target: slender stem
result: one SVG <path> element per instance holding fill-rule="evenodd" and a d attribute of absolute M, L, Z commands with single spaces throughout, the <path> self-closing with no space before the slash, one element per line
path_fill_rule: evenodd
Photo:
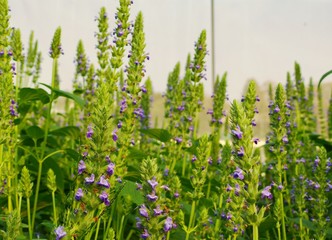
<path fill-rule="evenodd" d="M 109 217 L 106 229 L 106 233 L 108 233 L 111 225 L 111 221 L 112 223 L 115 207 L 116 203 L 112 204 L 111 215 Z M 103 240 L 106 240 L 107 236 L 107 234 L 105 234 L 103 238 Z"/>
<path fill-rule="evenodd" d="M 53 219 L 54 225 L 57 226 L 57 217 L 56 208 L 55 195 L 55 191 L 52 191 L 52 195 L 53 209 L 53 216 L 54 214 Z"/>
<path fill-rule="evenodd" d="M 191 228 L 193 224 L 194 220 L 195 211 L 196 203 L 195 201 L 192 202 L 191 211 L 190 218 L 188 227 L 188 231 L 186 233 L 186 240 L 188 240 L 191 232 Z"/>
<path fill-rule="evenodd" d="M 30 240 L 32 239 L 33 231 L 32 232 L 33 227 L 31 223 L 31 218 L 30 203 L 30 198 L 27 198 L 27 209 L 28 221 L 29 237 Z"/>
<path fill-rule="evenodd" d="M 126 240 L 130 240 L 132 235 L 135 231 L 134 230 L 130 230 L 130 231 L 126 239 Z"/>
<path fill-rule="evenodd" d="M 97 224 L 97 227 L 95 235 L 95 240 L 99 239 L 98 238 L 99 230 L 100 226 L 100 223 L 101 221 L 99 217 Z"/>
<path fill-rule="evenodd" d="M 253 225 L 253 240 L 259 240 L 259 236 L 258 227 L 255 223 L 255 225 Z"/>
<path fill-rule="evenodd" d="M 209 197 L 211 190 L 211 180 L 209 180 L 208 185 L 206 197 L 206 199 L 209 199 Z"/>
<path fill-rule="evenodd" d="M 35 197 L 34 204 L 32 219 L 32 229 L 34 229 L 35 219 L 37 207 L 38 200 L 38 196 L 40 187 L 41 176 L 42 170 L 42 166 L 43 162 L 41 161 L 39 161 L 38 172 L 37 181 Z"/>
<path fill-rule="evenodd" d="M 211 65 L 212 69 L 212 88 L 214 91 L 215 79 L 215 29 L 214 12 L 214 0 L 211 0 L 211 55 L 212 61 Z"/>
<path fill-rule="evenodd" d="M 280 224 L 281 223 L 277 222 L 277 226 L 278 236 L 278 240 L 281 240 L 281 233 L 280 228 Z"/>
<path fill-rule="evenodd" d="M 124 223 L 125 215 L 122 215 L 121 220 L 120 227 L 119 231 L 117 235 L 119 240 L 123 238 L 122 237 L 123 233 L 122 235 L 123 227 Z"/>
<path fill-rule="evenodd" d="M 286 230 L 285 218 L 284 213 L 284 206 L 283 199 L 283 195 L 281 192 L 280 196 L 281 206 L 281 213 L 282 227 L 283 239 L 287 239 Z"/>

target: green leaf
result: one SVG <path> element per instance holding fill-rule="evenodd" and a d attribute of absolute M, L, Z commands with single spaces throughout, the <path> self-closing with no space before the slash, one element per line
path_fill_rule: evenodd
<path fill-rule="evenodd" d="M 83 108 L 85 104 L 84 100 L 80 97 L 79 96 L 72 93 L 71 93 L 57 89 L 54 89 L 50 86 L 46 84 L 42 83 L 39 83 L 45 86 L 50 89 L 54 94 L 55 92 L 56 98 L 60 96 L 74 100 L 81 108 Z"/>
<path fill-rule="evenodd" d="M 302 219 L 302 223 L 304 227 L 308 228 L 309 230 L 316 231 L 316 229 L 314 223 L 306 219 Z M 300 218 L 288 218 L 288 220 L 297 224 L 301 223 L 300 222 Z"/>
<path fill-rule="evenodd" d="M 135 183 L 131 181 L 126 181 L 126 183 L 124 187 L 120 193 L 119 195 L 122 196 L 130 196 L 132 201 L 136 204 L 139 205 L 143 203 L 144 203 L 144 198 L 141 191 L 140 191 L 136 189 L 137 187 Z"/>
<path fill-rule="evenodd" d="M 170 140 L 172 137 L 170 133 L 167 130 L 163 129 L 140 129 L 140 132 L 144 134 L 145 134 L 150 137 L 158 140 L 162 142 L 166 142 Z"/>
<path fill-rule="evenodd" d="M 128 158 L 132 159 L 141 160 L 147 158 L 148 155 L 147 154 L 143 152 L 138 149 L 134 148 L 130 148 L 129 151 L 129 153 Z"/>
<path fill-rule="evenodd" d="M 26 130 L 27 135 L 33 139 L 38 139 L 43 138 L 45 133 L 44 134 L 44 130 L 39 127 L 34 125 L 35 126 L 31 126 L 27 129 Z"/>
<path fill-rule="evenodd" d="M 45 104 L 49 102 L 50 101 L 50 97 L 48 93 L 43 89 L 39 88 L 21 88 L 19 94 L 20 101 L 19 104 L 20 106 L 23 102 L 24 103 L 32 101 L 38 101 L 38 100 Z"/>
<path fill-rule="evenodd" d="M 64 137 L 68 136 L 74 139 L 80 137 L 80 129 L 78 127 L 74 126 L 68 126 L 60 128 L 54 130 L 50 132 L 51 135 L 58 136 L 62 136 Z"/>
<path fill-rule="evenodd" d="M 322 76 L 319 81 L 318 86 L 319 89 L 321 83 L 328 75 L 332 74 L 332 70 L 329 71 L 322 75 Z"/>

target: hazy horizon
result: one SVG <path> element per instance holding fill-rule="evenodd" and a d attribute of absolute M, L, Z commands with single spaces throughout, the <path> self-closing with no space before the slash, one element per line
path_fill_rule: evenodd
<path fill-rule="evenodd" d="M 300 63 L 305 79 L 313 78 L 316 83 L 320 76 L 331 69 L 332 55 L 332 33 L 330 27 L 332 16 L 329 11 L 332 7 L 332 1 L 324 0 L 294 0 L 290 1 L 264 0 L 215 0 L 215 16 L 216 74 L 222 75 L 226 70 L 228 74 L 228 92 L 231 98 L 239 98 L 248 79 L 254 79 L 260 83 L 269 82 L 285 82 L 287 70 L 293 72 L 294 61 Z M 51 60 L 48 56 L 48 50 L 55 30 L 58 26 L 62 26 L 62 43 L 65 54 L 59 59 L 60 66 L 59 71 L 62 89 L 71 89 L 75 67 L 73 62 L 78 41 L 82 39 L 88 55 L 91 62 L 96 62 L 95 39 L 94 34 L 97 30 L 97 24 L 94 20 L 102 6 L 106 6 L 110 20 L 110 31 L 114 26 L 114 20 L 115 7 L 119 5 L 116 0 L 79 0 L 8 0 L 11 8 L 11 26 L 20 28 L 22 32 L 22 41 L 27 49 L 30 31 L 34 31 L 36 38 L 43 53 L 43 58 L 41 82 L 50 82 Z M 183 68 L 188 53 L 193 53 L 194 45 L 202 29 L 206 29 L 208 36 L 208 45 L 210 49 L 211 33 L 210 0 L 134 0 L 131 17 L 133 21 L 139 10 L 143 12 L 147 46 L 146 51 L 150 53 L 151 59 L 147 64 L 147 76 L 151 77 L 155 92 L 163 92 L 166 87 L 168 74 L 177 62 L 181 62 Z M 211 94 L 211 57 L 209 55 L 207 72 L 208 80 L 205 84 L 207 94 Z"/>

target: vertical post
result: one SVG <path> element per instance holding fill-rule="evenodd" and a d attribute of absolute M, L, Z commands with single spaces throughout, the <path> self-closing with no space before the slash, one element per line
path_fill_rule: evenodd
<path fill-rule="evenodd" d="M 215 34 L 214 17 L 214 0 L 211 0 L 211 48 L 212 68 L 212 89 L 214 92 L 215 78 Z"/>

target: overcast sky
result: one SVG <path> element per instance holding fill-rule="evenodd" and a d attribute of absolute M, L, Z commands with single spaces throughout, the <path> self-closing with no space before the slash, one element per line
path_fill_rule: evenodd
<path fill-rule="evenodd" d="M 240 97 L 244 86 L 248 79 L 253 78 L 262 83 L 269 81 L 285 81 L 286 71 L 293 71 L 294 61 L 298 61 L 302 67 L 306 81 L 311 77 L 317 82 L 321 75 L 332 68 L 332 0 L 215 0 L 216 58 L 216 73 L 221 74 L 228 71 L 228 91 L 232 99 Z M 27 46 L 30 31 L 33 30 L 43 53 L 42 82 L 50 82 L 51 60 L 47 54 L 54 32 L 58 25 L 62 27 L 62 41 L 65 55 L 60 58 L 60 71 L 61 87 L 67 90 L 71 88 L 75 68 L 73 62 L 78 40 L 82 38 L 89 57 L 92 62 L 96 61 L 95 41 L 94 34 L 97 30 L 97 24 L 94 19 L 103 5 L 107 8 L 111 20 L 110 25 L 114 27 L 113 17 L 118 0 L 8 0 L 11 8 L 11 26 L 21 28 L 24 45 Z M 160 92 L 165 90 L 168 74 L 179 60 L 184 65 L 188 53 L 193 53 L 194 45 L 202 29 L 206 29 L 208 34 L 208 46 L 211 40 L 210 0 L 135 0 L 132 9 L 132 20 L 140 9 L 144 14 L 147 49 L 152 59 L 147 63 L 147 74 L 152 78 L 154 90 Z M 211 93 L 211 76 L 210 59 L 208 59 L 208 82 L 206 82 L 206 92 Z"/>

